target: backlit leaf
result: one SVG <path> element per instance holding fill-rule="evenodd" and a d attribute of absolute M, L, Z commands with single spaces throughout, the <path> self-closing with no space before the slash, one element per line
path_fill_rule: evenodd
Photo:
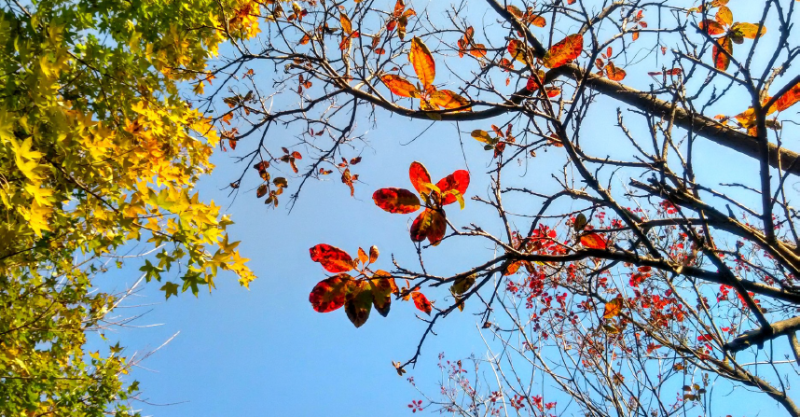
<path fill-rule="evenodd" d="M 800 101 L 800 83 L 795 85 L 788 91 L 777 100 L 775 106 L 778 111 L 783 111 L 787 109 L 794 104 Z"/>
<path fill-rule="evenodd" d="M 715 14 L 715 18 L 717 22 L 724 26 L 729 26 L 732 24 L 733 18 L 731 10 L 726 6 L 721 6 Z"/>
<path fill-rule="evenodd" d="M 446 222 L 443 212 L 426 208 L 423 212 L 419 214 L 412 224 L 410 231 L 412 241 L 420 242 L 427 238 L 432 245 L 437 245 L 444 236 L 446 229 Z"/>
<path fill-rule="evenodd" d="M 320 282 L 314 287 L 309 296 L 310 301 L 314 310 L 321 313 L 327 313 L 338 309 L 344 305 L 348 285 L 352 283 L 352 277 L 347 274 L 343 273 L 332 277 L 328 278 Z"/>
<path fill-rule="evenodd" d="M 468 171 L 464 170 L 458 170 L 453 173 L 441 179 L 436 185 L 442 194 L 443 194 L 450 190 L 457 190 L 461 195 L 465 194 L 470 182 L 470 176 Z M 442 205 L 450 204 L 458 200 L 455 195 L 450 194 L 445 197 Z"/>
<path fill-rule="evenodd" d="M 429 191 L 426 185 L 432 182 L 430 175 L 424 165 L 419 162 L 415 161 L 410 165 L 409 174 L 410 180 L 416 191 L 421 194 Z"/>
<path fill-rule="evenodd" d="M 622 306 L 622 298 L 615 298 L 605 304 L 604 315 L 603 313 L 603 318 L 608 319 L 615 317 L 620 314 Z"/>
<path fill-rule="evenodd" d="M 720 48 L 720 47 L 729 53 L 732 53 L 732 42 L 730 36 L 725 36 L 717 39 L 712 49 L 712 54 L 716 68 L 723 71 L 727 70 L 730 63 L 730 59 Z"/>
<path fill-rule="evenodd" d="M 413 37 L 409 54 L 409 60 L 413 67 L 421 84 L 425 87 L 427 87 L 433 83 L 435 76 L 435 63 L 431 53 L 427 47 L 419 37 Z"/>
<path fill-rule="evenodd" d="M 438 106 L 448 109 L 455 109 L 460 108 L 460 111 L 470 111 L 469 105 L 469 101 L 451 90 L 439 90 L 431 93 L 431 103 Z"/>
<path fill-rule="evenodd" d="M 410 82 L 399 76 L 391 74 L 388 74 L 381 77 L 381 81 L 388 87 L 391 92 L 399 96 L 414 98 L 418 96 L 417 88 Z"/>
<path fill-rule="evenodd" d="M 367 263 L 369 259 L 367 253 L 362 249 L 364 248 L 359 247 L 358 250 L 358 256 L 359 260 L 362 264 L 366 264 Z"/>
<path fill-rule="evenodd" d="M 414 302 L 416 308 L 421 311 L 427 313 L 425 314 L 430 315 L 432 310 L 432 304 L 428 300 L 422 293 L 418 292 L 412 292 L 411 296 Z"/>
<path fill-rule="evenodd" d="M 580 34 L 574 34 L 568 36 L 561 41 L 553 45 L 543 58 L 543 65 L 548 68 L 556 68 L 570 62 L 580 56 L 583 48 L 583 36 Z"/>
<path fill-rule="evenodd" d="M 510 39 L 509 43 L 507 48 L 509 53 L 511 54 L 512 58 L 524 64 L 526 63 L 526 48 L 524 44 L 520 41 L 515 39 Z"/>
<path fill-rule="evenodd" d="M 609 62 L 605 67 L 605 71 L 608 78 L 614 81 L 620 81 L 625 78 L 626 72 L 622 69 L 615 66 L 613 62 Z"/>
<path fill-rule="evenodd" d="M 373 246 L 369 248 L 369 263 L 373 264 L 374 262 L 378 260 L 378 256 L 381 252 L 378 252 L 378 247 L 374 245 L 371 245 Z"/>
<path fill-rule="evenodd" d="M 494 142 L 493 140 L 486 131 L 482 130 L 476 130 L 472 131 L 471 136 L 475 139 L 479 141 L 487 144 L 491 144 Z"/>
<path fill-rule="evenodd" d="M 731 28 L 731 33 L 750 39 L 754 39 L 759 33 L 758 25 L 751 23 L 740 23 L 736 22 Z M 766 35 L 767 28 L 762 26 L 760 32 L 760 36 Z"/>
<path fill-rule="evenodd" d="M 715 21 L 711 20 L 704 20 L 699 23 L 698 26 L 700 29 L 713 36 L 718 35 L 725 33 L 725 29 L 722 25 Z"/>
<path fill-rule="evenodd" d="M 606 249 L 606 243 L 604 239 L 599 235 L 594 233 L 590 233 L 585 235 L 581 237 L 581 243 L 584 247 L 596 249 Z"/>
<path fill-rule="evenodd" d="M 387 212 L 394 213 L 405 214 L 417 211 L 420 207 L 420 200 L 415 194 L 408 190 L 399 188 L 383 188 L 374 192 L 373 199 L 376 205 Z"/>
<path fill-rule="evenodd" d="M 342 27 L 342 32 L 343 30 L 344 34 L 349 35 L 352 33 L 352 24 L 348 16 L 344 15 L 345 14 L 340 14 L 340 23 Z"/>
<path fill-rule="evenodd" d="M 345 272 L 354 269 L 354 263 L 350 255 L 340 249 L 327 244 L 319 244 L 309 249 L 312 261 L 321 263 L 324 269 L 333 273 Z"/>
<path fill-rule="evenodd" d="M 366 281 L 354 281 L 347 295 L 345 305 L 345 311 L 349 319 L 357 328 L 363 325 L 368 319 L 373 302 L 373 296 L 370 284 Z"/>
<path fill-rule="evenodd" d="M 451 285 L 450 292 L 454 295 L 462 295 L 471 288 L 474 284 L 476 280 L 476 275 L 472 274 L 465 277 L 459 278 Z"/>
<path fill-rule="evenodd" d="M 385 317 L 388 315 L 390 309 L 391 303 L 392 286 L 388 278 L 380 278 L 376 279 L 374 276 L 369 281 L 371 288 L 373 299 L 373 303 L 376 310 L 380 314 Z"/>

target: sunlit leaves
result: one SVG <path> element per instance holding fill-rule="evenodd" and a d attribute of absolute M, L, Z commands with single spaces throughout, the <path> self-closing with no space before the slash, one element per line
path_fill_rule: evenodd
<path fill-rule="evenodd" d="M 411 163 L 409 170 L 409 177 L 412 184 L 415 190 L 420 194 L 429 192 L 429 188 L 428 184 L 431 184 L 432 182 L 430 175 L 424 165 L 419 162 L 415 161 Z"/>
<path fill-rule="evenodd" d="M 353 284 L 351 276 L 343 273 L 319 282 L 308 296 L 314 310 L 321 313 L 327 313 L 338 309 L 344 305 L 347 292 L 347 287 Z"/>
<path fill-rule="evenodd" d="M 767 31 L 766 27 L 762 26 L 760 32 L 758 25 L 751 23 L 734 23 L 730 30 L 731 36 L 735 39 L 740 37 L 750 39 L 754 39 L 758 36 L 763 36 Z"/>
<path fill-rule="evenodd" d="M 348 271 L 355 270 L 355 274 L 341 273 L 323 280 L 316 285 L 309 295 L 309 300 L 314 310 L 322 313 L 331 312 L 344 306 L 347 317 L 358 328 L 367 321 L 373 304 L 381 315 L 386 316 L 389 312 L 391 304 L 391 294 L 400 294 L 393 277 L 388 272 L 381 270 L 370 271 L 371 265 L 378 260 L 379 253 L 377 247 L 372 246 L 368 254 L 363 248 L 359 248 L 357 260 L 353 261 L 350 255 L 339 249 L 327 244 L 318 244 L 310 249 L 312 261 L 320 262 L 325 269 L 330 272 L 337 272 L 347 268 Z"/>
<path fill-rule="evenodd" d="M 444 212 L 434 209 L 426 208 L 413 222 L 410 229 L 411 239 L 416 242 L 424 241 L 427 238 L 432 245 L 437 245 L 444 236 L 446 229 L 446 221 L 444 216 Z"/>
<path fill-rule="evenodd" d="M 581 237 L 580 241 L 583 246 L 588 248 L 597 249 L 606 249 L 606 242 L 599 234 L 593 233 L 589 233 Z"/>
<path fill-rule="evenodd" d="M 730 37 L 724 36 L 716 40 L 712 50 L 712 56 L 714 60 L 714 64 L 716 68 L 723 71 L 727 70 L 730 63 L 730 59 L 729 55 L 733 53 L 732 46 L 732 41 Z"/>
<path fill-rule="evenodd" d="M 321 263 L 322 267 L 329 272 L 336 273 L 349 271 L 354 268 L 354 263 L 350 255 L 340 249 L 327 244 L 319 244 L 309 249 L 309 250 L 312 261 Z"/>
<path fill-rule="evenodd" d="M 420 207 L 420 201 L 418 197 L 409 190 L 397 188 L 384 188 L 376 191 L 373 195 L 373 199 L 376 205 L 387 212 L 403 214 L 411 213 L 417 211 Z"/>
<path fill-rule="evenodd" d="M 412 65 L 423 87 L 427 87 L 431 85 L 435 77 L 435 63 L 432 55 L 430 51 L 420 38 L 414 37 L 412 40 L 409 55 L 409 61 Z"/>
<path fill-rule="evenodd" d="M 362 280 L 351 283 L 351 288 L 346 295 L 345 308 L 346 315 L 356 328 L 360 327 L 368 320 L 373 302 L 373 296 L 371 287 L 368 281 Z"/>
<path fill-rule="evenodd" d="M 527 49 L 524 43 L 516 39 L 511 39 L 508 44 L 507 49 L 512 58 L 524 64 L 526 63 L 527 53 Z"/>
<path fill-rule="evenodd" d="M 442 200 L 442 205 L 451 204 L 457 200 L 457 196 L 451 194 L 447 194 L 448 191 L 455 190 L 461 195 L 465 194 L 470 182 L 469 172 L 462 170 L 458 170 L 440 180 L 436 185 L 442 194 L 447 196 Z"/>
<path fill-rule="evenodd" d="M 766 33 L 766 27 L 762 26 L 759 31 L 759 25 L 748 23 L 733 22 L 733 17 L 730 9 L 726 6 L 720 4 L 715 16 L 715 20 L 706 19 L 698 23 L 698 27 L 709 36 L 715 36 L 724 35 L 714 40 L 714 44 L 712 50 L 712 58 L 714 62 L 714 67 L 719 70 L 724 71 L 729 67 L 731 56 L 733 52 L 733 43 L 742 44 L 745 38 L 749 39 L 753 39 Z"/>
<path fill-rule="evenodd" d="M 373 200 L 377 206 L 388 212 L 395 213 L 409 213 L 417 210 L 424 203 L 425 209 L 414 221 L 410 229 L 411 239 L 417 242 L 427 239 L 433 245 L 438 244 L 444 236 L 447 225 L 442 207 L 458 201 L 463 209 L 464 203 L 463 196 L 469 184 L 469 172 L 462 170 L 458 170 L 439 181 L 436 185 L 432 184 L 430 175 L 425 167 L 420 163 L 415 161 L 410 165 L 409 172 L 410 181 L 422 198 L 421 202 L 410 190 L 394 188 L 385 188 L 377 190 L 373 195 Z"/>
<path fill-rule="evenodd" d="M 580 34 L 574 34 L 568 36 L 564 39 L 551 47 L 543 58 L 543 65 L 548 68 L 556 68 L 571 62 L 579 56 L 583 49 L 583 36 Z"/>
<path fill-rule="evenodd" d="M 622 69 L 615 66 L 613 62 L 609 62 L 605 67 L 606 76 L 610 79 L 614 81 L 619 81 L 623 80 L 626 76 L 626 72 Z"/>
<path fill-rule="evenodd" d="M 462 111 L 469 111 L 468 107 L 469 103 L 465 98 L 450 90 L 439 90 L 432 93 L 430 101 L 433 105 L 448 109 L 458 109 Z"/>
<path fill-rule="evenodd" d="M 617 316 L 621 313 L 622 305 L 622 298 L 618 297 L 606 303 L 604 309 L 603 318 L 608 319 L 613 318 Z"/>
<path fill-rule="evenodd" d="M 398 75 L 388 74 L 381 77 L 381 81 L 395 94 L 402 97 L 416 98 L 418 95 L 416 87 L 408 81 Z"/>
<path fill-rule="evenodd" d="M 414 304 L 419 311 L 425 312 L 428 316 L 432 312 L 432 305 L 428 299 L 420 292 L 413 292 L 411 294 Z"/>
<path fill-rule="evenodd" d="M 775 106 L 778 111 L 783 111 L 787 109 L 791 106 L 800 101 L 800 83 L 796 84 L 788 91 L 777 100 Z"/>

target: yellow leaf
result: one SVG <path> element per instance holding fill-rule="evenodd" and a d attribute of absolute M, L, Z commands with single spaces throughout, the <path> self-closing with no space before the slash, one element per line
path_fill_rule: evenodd
<path fill-rule="evenodd" d="M 413 67 L 422 85 L 427 88 L 429 86 L 433 83 L 435 76 L 435 63 L 431 53 L 427 47 L 419 37 L 413 37 L 409 55 L 409 60 Z"/>

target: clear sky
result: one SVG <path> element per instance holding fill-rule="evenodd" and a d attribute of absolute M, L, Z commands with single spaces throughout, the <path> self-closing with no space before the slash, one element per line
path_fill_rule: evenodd
<path fill-rule="evenodd" d="M 492 157 L 467 133 L 475 128 L 488 128 L 489 122 L 472 124 L 437 123 L 418 140 L 408 143 L 430 125 L 427 121 L 413 121 L 379 112 L 377 128 L 362 119 L 355 133 L 365 133 L 369 143 L 353 173 L 362 175 L 354 199 L 335 173 L 328 182 L 309 182 L 291 214 L 286 209 L 287 195 L 278 209 L 270 209 L 255 198 L 254 181 L 245 184 L 234 202 L 225 188 L 245 166 L 233 164 L 232 158 L 251 148 L 241 142 L 240 151 L 216 152 L 217 170 L 198 187 L 204 200 L 213 200 L 229 212 L 236 224 L 230 228 L 231 238 L 242 241 L 240 251 L 259 278 L 246 291 L 230 275 L 222 274 L 212 295 L 202 291 L 198 299 L 187 293 L 166 302 L 154 282 L 126 303 L 141 307 L 118 311 L 123 315 L 148 312 L 133 325 L 163 324 L 155 327 L 132 328 L 106 333 L 113 345 L 116 338 L 128 347 L 126 353 L 149 351 L 180 331 L 180 335 L 136 369 L 131 376 L 141 381 L 143 414 L 162 416 L 322 416 L 339 417 L 410 416 L 407 404 L 421 397 L 405 378 L 411 375 L 428 394 L 436 395 L 441 374 L 436 365 L 440 351 L 452 359 L 486 353 L 476 327 L 475 309 L 450 315 L 426 342 L 418 366 L 403 377 L 399 377 L 390 363 L 411 358 L 426 324 L 414 318 L 418 313 L 411 303 L 395 302 L 387 319 L 373 312 L 367 324 L 356 330 L 341 309 L 325 315 L 312 311 L 307 294 L 326 274 L 319 264 L 311 262 L 307 249 L 318 243 L 329 243 L 355 255 L 357 248 L 377 245 L 381 251 L 378 267 L 391 271 L 391 253 L 403 264 L 414 265 L 417 257 L 407 231 L 413 216 L 392 215 L 377 208 L 370 199 L 374 189 L 391 186 L 409 188 L 408 165 L 415 160 L 425 163 L 435 181 L 457 169 L 470 169 L 473 179 L 466 196 L 486 195 L 488 184 L 487 167 Z M 490 258 L 493 249 L 482 243 L 448 241 L 426 252 L 426 266 L 436 274 L 446 275 Z M 584 147 L 624 152 L 614 126 L 617 103 L 606 99 L 596 106 L 584 129 Z M 754 162 L 702 140 L 698 152 L 707 158 L 708 178 L 716 176 L 716 163 L 739 164 L 742 181 L 753 182 Z M 538 155 L 525 178 L 511 179 L 522 184 L 536 181 L 547 187 L 550 173 L 559 171 L 564 156 L 552 151 Z M 492 211 L 469 199 L 465 210 L 450 209 L 447 217 L 459 226 L 474 222 L 497 228 Z M 122 289 L 139 278 L 136 270 L 130 268 L 101 276 L 100 287 Z M 630 73 L 625 82 L 646 91 L 652 80 L 644 74 Z M 745 100 L 720 104 L 719 113 L 735 114 L 746 107 Z M 732 399 L 735 410 L 750 414 L 760 408 L 757 404 L 738 403 Z M 422 290 L 444 305 L 445 290 Z M 651 70 L 661 70 L 654 62 Z M 285 131 L 287 137 L 297 132 Z"/>

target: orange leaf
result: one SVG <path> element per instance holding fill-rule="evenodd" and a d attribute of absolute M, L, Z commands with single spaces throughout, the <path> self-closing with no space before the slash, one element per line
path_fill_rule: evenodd
<path fill-rule="evenodd" d="M 343 273 L 332 277 L 328 278 L 318 283 L 313 289 L 309 296 L 309 300 L 314 310 L 321 313 L 327 313 L 338 309 L 344 305 L 348 285 L 351 285 L 353 282 L 350 275 Z"/>
<path fill-rule="evenodd" d="M 800 101 L 800 83 L 795 85 L 788 91 L 777 100 L 775 106 L 778 111 L 783 111 L 787 109 L 794 104 Z"/>
<path fill-rule="evenodd" d="M 722 25 L 715 21 L 711 20 L 704 20 L 698 24 L 699 28 L 704 31 L 708 34 L 713 36 L 714 35 L 720 35 L 725 33 L 725 29 Z"/>
<path fill-rule="evenodd" d="M 423 312 L 430 316 L 432 309 L 432 304 L 428 300 L 422 293 L 418 292 L 412 292 L 411 296 L 417 309 Z"/>
<path fill-rule="evenodd" d="M 457 190 L 462 196 L 465 194 L 470 182 L 470 176 L 468 171 L 462 170 L 458 170 L 453 173 L 440 180 L 436 185 L 440 190 L 442 194 L 443 194 L 450 190 Z M 443 206 L 457 201 L 456 195 L 448 194 L 442 203 Z"/>
<path fill-rule="evenodd" d="M 370 249 L 369 254 L 369 263 L 373 263 L 376 262 L 379 256 L 379 251 L 377 247 L 373 245 Z"/>
<path fill-rule="evenodd" d="M 340 249 L 327 244 L 319 244 L 309 249 L 312 261 L 321 263 L 324 269 L 333 273 L 345 272 L 353 269 L 354 263 L 350 255 Z"/>
<path fill-rule="evenodd" d="M 718 10 L 715 16 L 716 21 L 720 24 L 724 26 L 731 26 L 733 19 L 731 10 L 726 6 L 721 6 Z"/>
<path fill-rule="evenodd" d="M 606 243 L 604 239 L 598 234 L 592 233 L 593 234 L 588 234 L 581 237 L 581 243 L 584 247 L 596 249 L 606 249 Z"/>
<path fill-rule="evenodd" d="M 376 205 L 387 212 L 394 213 L 405 214 L 417 211 L 420 207 L 420 200 L 415 194 L 408 190 L 397 188 L 383 188 L 374 192 L 373 199 Z"/>
<path fill-rule="evenodd" d="M 420 38 L 414 37 L 412 40 L 411 46 L 409 54 L 409 59 L 421 83 L 424 87 L 428 87 L 433 83 L 435 76 L 435 63 L 430 51 Z"/>
<path fill-rule="evenodd" d="M 352 24 L 350 20 L 346 15 L 342 14 L 340 14 L 340 22 L 342 27 L 342 31 L 347 35 L 350 35 L 352 32 Z"/>
<path fill-rule="evenodd" d="M 519 269 L 522 264 L 522 261 L 517 261 L 508 265 L 503 275 L 504 276 L 512 275 L 516 273 Z"/>
<path fill-rule="evenodd" d="M 723 71 L 727 70 L 730 63 L 730 60 L 728 56 L 720 50 L 720 47 L 729 53 L 732 53 L 732 44 L 731 37 L 727 36 L 716 39 L 715 44 L 712 49 L 712 55 L 714 59 L 715 65 L 716 68 Z"/>
<path fill-rule="evenodd" d="M 559 67 L 570 62 L 578 57 L 582 51 L 583 47 L 583 36 L 580 34 L 574 34 L 566 37 L 566 38 L 552 46 L 543 59 L 543 65 L 548 68 L 554 68 Z"/>
<path fill-rule="evenodd" d="M 605 304 L 604 315 L 603 313 L 603 318 L 607 319 L 615 317 L 620 314 L 622 306 L 622 298 L 619 297 L 612 300 Z"/>
<path fill-rule="evenodd" d="M 359 260 L 362 264 L 366 264 L 369 259 L 369 258 L 367 254 L 363 249 L 364 248 L 359 247 L 358 250 L 358 256 Z"/>
<path fill-rule="evenodd" d="M 427 186 L 432 181 L 430 175 L 424 165 L 419 162 L 415 161 L 410 165 L 409 174 L 410 180 L 416 191 L 421 194 L 429 192 Z"/>
<path fill-rule="evenodd" d="M 626 72 L 622 69 L 615 66 L 613 62 L 609 62 L 605 67 L 605 71 L 608 78 L 614 81 L 620 81 L 625 78 Z"/>
<path fill-rule="evenodd" d="M 457 111 L 468 111 L 472 110 L 468 107 L 469 102 L 463 97 L 450 90 L 439 90 L 431 93 L 431 104 L 439 106 L 448 109 L 462 108 Z"/>
<path fill-rule="evenodd" d="M 545 91 L 548 97 L 552 98 L 557 96 L 561 94 L 561 89 L 558 87 L 550 87 L 545 89 Z"/>
<path fill-rule="evenodd" d="M 542 28 L 546 26 L 546 20 L 544 17 L 540 16 L 534 16 L 529 19 L 531 24 L 538 27 Z"/>
<path fill-rule="evenodd" d="M 408 81 L 398 75 L 388 74 L 381 77 L 381 81 L 389 88 L 391 92 L 399 96 L 413 98 L 417 97 L 418 93 L 416 87 Z"/>
<path fill-rule="evenodd" d="M 411 239 L 416 242 L 423 241 L 426 237 L 432 245 L 437 245 L 444 236 L 446 229 L 446 222 L 443 212 L 426 208 L 413 222 L 410 231 Z"/>
<path fill-rule="evenodd" d="M 370 284 L 366 281 L 356 281 L 351 285 L 346 297 L 345 307 L 345 311 L 349 319 L 357 328 L 364 324 L 367 320 L 373 303 L 373 296 Z"/>

